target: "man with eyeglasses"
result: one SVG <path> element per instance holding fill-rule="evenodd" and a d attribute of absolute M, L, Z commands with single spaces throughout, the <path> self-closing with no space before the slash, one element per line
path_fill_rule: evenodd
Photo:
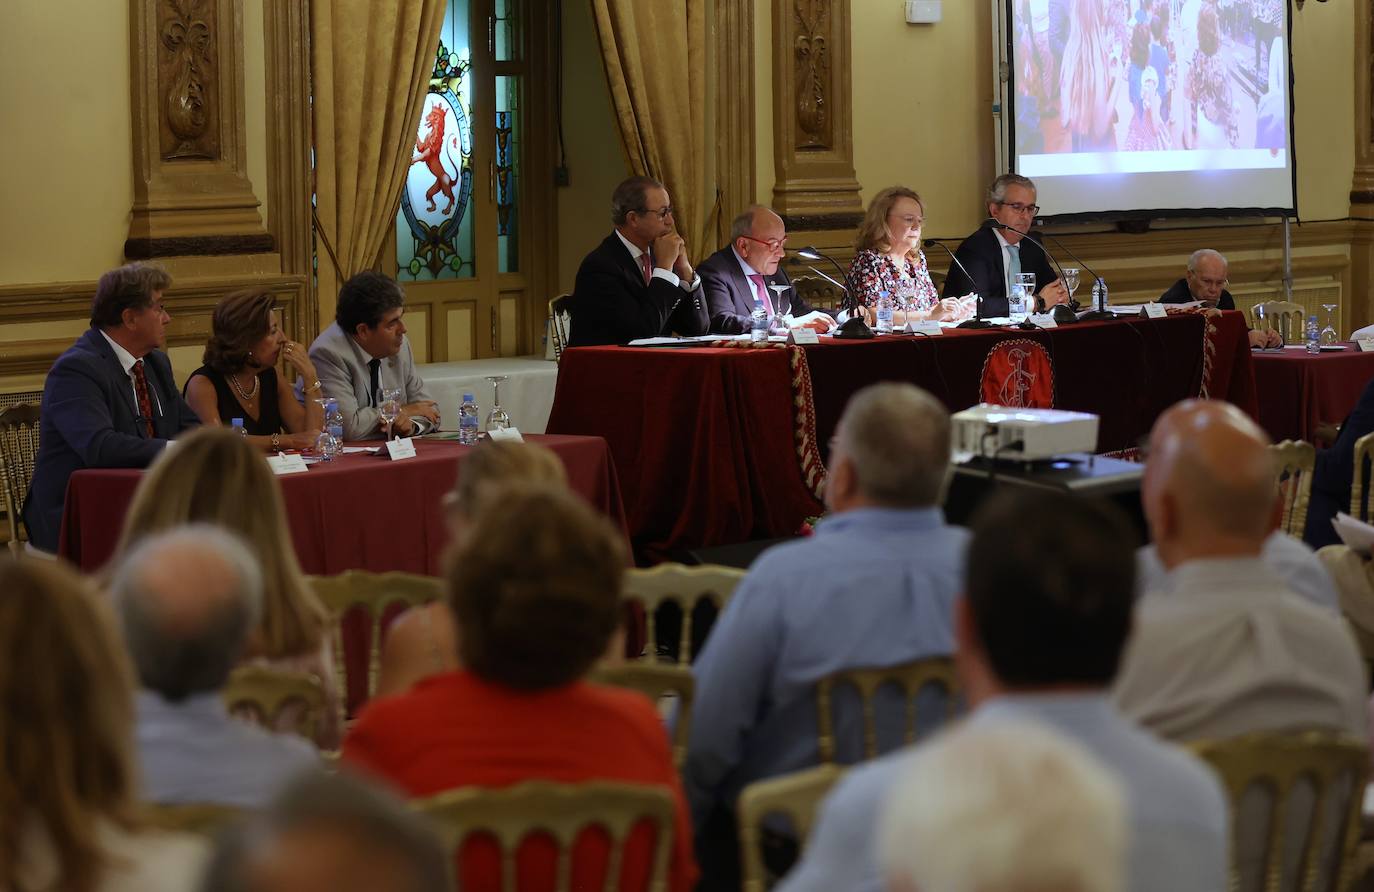
<path fill-rule="evenodd" d="M 711 333 L 740 334 L 750 331 L 755 306 L 763 306 L 770 318 L 779 313 L 788 313 L 795 319 L 815 312 L 796 291 L 780 263 L 784 255 L 787 238 L 784 221 L 774 212 L 763 205 L 752 205 L 739 214 L 732 223 L 731 242 L 698 266 L 707 298 Z M 821 333 L 836 327 L 831 316 L 820 313 L 804 324 Z"/>
<path fill-rule="evenodd" d="M 1201 302 L 1220 310 L 1235 310 L 1234 298 L 1227 289 L 1229 262 L 1222 254 L 1214 250 L 1204 248 L 1193 252 L 1188 261 L 1186 276 L 1173 284 L 1158 300 L 1162 303 L 1182 303 Z M 1261 331 L 1251 330 L 1247 336 L 1251 347 L 1282 347 L 1282 336 L 1277 330 Z"/>
<path fill-rule="evenodd" d="M 1032 180 L 1016 174 L 1005 174 L 996 178 L 987 191 L 988 221 L 960 245 L 955 254 L 967 273 L 956 264 L 952 264 L 944 285 L 943 298 L 956 298 L 973 292 L 981 296 L 981 317 L 1009 316 L 1008 296 L 1009 284 L 1019 273 L 1035 273 L 1038 302 L 1048 308 L 1068 301 L 1068 294 L 1043 249 L 1023 236 L 1030 228 L 1040 207 L 1036 204 L 1036 188 Z"/>
<path fill-rule="evenodd" d="M 574 291 L 569 303 L 570 322 L 569 347 L 625 343 L 637 339 L 675 334 L 700 335 L 708 333 L 708 318 L 701 283 L 689 260 L 685 241 L 676 231 L 668 192 L 660 182 L 650 177 L 635 176 L 617 186 L 612 197 L 613 232 L 583 260 L 576 277 Z"/>

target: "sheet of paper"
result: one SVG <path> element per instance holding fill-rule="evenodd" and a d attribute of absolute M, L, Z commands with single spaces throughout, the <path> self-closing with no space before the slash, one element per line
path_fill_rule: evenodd
<path fill-rule="evenodd" d="M 1356 519 L 1344 512 L 1338 512 L 1332 522 L 1335 530 L 1343 543 L 1359 554 L 1369 555 L 1374 544 L 1374 526 Z"/>

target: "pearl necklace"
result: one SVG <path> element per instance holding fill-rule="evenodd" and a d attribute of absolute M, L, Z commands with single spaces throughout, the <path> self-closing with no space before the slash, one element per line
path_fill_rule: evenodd
<path fill-rule="evenodd" d="M 245 390 L 240 384 L 237 378 L 236 374 L 232 373 L 228 376 L 234 389 L 241 398 L 246 402 L 250 402 L 256 398 L 259 392 L 260 386 L 260 380 L 256 373 L 253 377 L 253 383 L 250 392 L 245 392 Z"/>

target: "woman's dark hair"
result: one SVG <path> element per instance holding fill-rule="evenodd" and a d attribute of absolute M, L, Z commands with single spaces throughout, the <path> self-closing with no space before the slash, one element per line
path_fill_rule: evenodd
<path fill-rule="evenodd" d="M 223 374 L 228 374 L 243 368 L 247 364 L 249 351 L 271 330 L 271 314 L 276 306 L 277 297 L 265 289 L 246 289 L 227 294 L 217 304 L 211 316 L 211 334 L 204 351 L 203 364 Z"/>

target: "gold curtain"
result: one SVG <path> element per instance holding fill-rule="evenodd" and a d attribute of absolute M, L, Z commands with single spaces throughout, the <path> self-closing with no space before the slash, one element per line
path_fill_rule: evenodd
<path fill-rule="evenodd" d="M 414 0 L 376 3 L 371 0 L 311 0 L 312 80 L 315 129 L 319 298 L 321 326 L 331 322 L 340 278 L 375 267 L 395 224 L 395 216 L 412 155 L 413 144 L 445 16 L 446 0 Z"/>
<path fill-rule="evenodd" d="M 707 196 L 716 194 L 712 183 L 708 185 L 706 105 L 706 36 L 705 13 L 708 0 L 592 0 L 593 13 L 621 140 L 633 171 L 660 179 L 669 191 L 678 231 L 686 239 L 693 258 L 698 260 L 715 250 L 706 238 L 713 209 Z"/>

